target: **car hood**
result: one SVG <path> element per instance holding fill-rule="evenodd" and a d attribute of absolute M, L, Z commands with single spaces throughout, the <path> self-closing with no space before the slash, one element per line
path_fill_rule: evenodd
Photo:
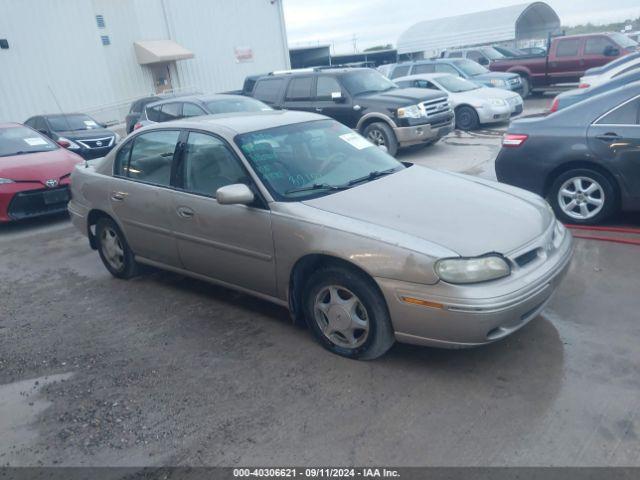
<path fill-rule="evenodd" d="M 487 73 L 481 74 L 471 77 L 473 80 L 486 81 L 488 82 L 493 79 L 500 79 L 506 81 L 518 77 L 518 75 L 516 74 L 504 72 L 489 72 Z"/>
<path fill-rule="evenodd" d="M 44 185 L 46 181 L 51 179 L 58 180 L 65 176 L 69 175 L 75 166 L 84 160 L 74 153 L 62 148 L 51 151 L 18 155 L 7 157 L 0 157 L 0 178 L 7 178 L 16 181 L 21 181 L 38 182 Z"/>
<path fill-rule="evenodd" d="M 485 101 L 491 99 L 497 99 L 495 98 L 506 100 L 510 98 L 519 97 L 517 93 L 505 89 L 497 88 L 482 87 L 477 89 L 464 92 L 450 93 L 450 97 L 457 103 L 467 102 L 469 103 Z"/>
<path fill-rule="evenodd" d="M 95 129 L 72 131 L 56 131 L 55 134 L 67 138 L 71 140 L 75 140 L 92 139 L 99 138 L 114 137 L 115 133 L 110 130 L 103 128 L 93 128 Z"/>
<path fill-rule="evenodd" d="M 476 256 L 491 252 L 507 254 L 527 244 L 545 232 L 553 218 L 544 200 L 526 191 L 505 185 L 450 173 L 436 171 L 420 166 L 413 166 L 404 170 L 350 189 L 303 202 L 305 205 L 391 230 L 395 230 L 441 246 L 462 256 Z"/>
<path fill-rule="evenodd" d="M 432 90 L 421 88 L 400 88 L 375 94 L 360 95 L 355 98 L 364 99 L 382 103 L 388 103 L 397 106 L 413 105 L 421 102 L 448 97 L 445 93 L 434 90 Z"/>

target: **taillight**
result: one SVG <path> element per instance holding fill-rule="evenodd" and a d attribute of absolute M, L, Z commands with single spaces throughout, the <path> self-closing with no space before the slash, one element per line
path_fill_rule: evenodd
<path fill-rule="evenodd" d="M 590 84 L 586 83 L 580 83 L 578 87 L 578 88 L 582 89 L 585 88 L 589 88 L 590 86 Z"/>
<path fill-rule="evenodd" d="M 510 134 L 508 133 L 503 136 L 502 145 L 504 147 L 519 147 L 528 139 L 528 135 L 524 134 Z"/>
<path fill-rule="evenodd" d="M 68 148 L 71 146 L 70 142 L 69 142 L 65 140 L 59 139 L 56 143 L 64 148 Z"/>
<path fill-rule="evenodd" d="M 557 96 L 553 101 L 550 107 L 550 110 L 548 110 L 552 113 L 558 111 L 559 107 L 559 100 Z"/>
<path fill-rule="evenodd" d="M 139 122 L 134 125 L 133 130 L 136 130 L 142 127 L 143 125 Z"/>

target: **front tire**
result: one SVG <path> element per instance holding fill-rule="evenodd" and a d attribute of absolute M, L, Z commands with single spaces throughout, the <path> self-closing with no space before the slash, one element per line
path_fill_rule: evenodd
<path fill-rule="evenodd" d="M 528 97 L 530 95 L 531 91 L 531 85 L 529 77 L 522 75 L 520 76 L 522 87 L 522 98 L 524 99 Z"/>
<path fill-rule="evenodd" d="M 312 274 L 307 283 L 304 296 L 304 308 L 306 321 L 318 342 L 329 351 L 348 358 L 366 360 L 378 358 L 388 351 L 395 341 L 390 319 L 385 300 L 371 279 L 354 270 L 334 266 L 323 268 Z"/>
<path fill-rule="evenodd" d="M 101 260 L 109 272 L 115 277 L 123 279 L 128 279 L 133 277 L 137 274 L 138 266 L 133 253 L 129 247 L 122 232 L 116 223 L 111 218 L 101 218 L 96 225 L 96 237 L 98 250 Z"/>
<path fill-rule="evenodd" d="M 617 198 L 615 186 L 607 177 L 596 171 L 589 169 L 575 169 L 563 173 L 555 180 L 551 188 L 548 199 L 553 208 L 556 215 L 563 223 L 593 225 L 600 223 L 612 215 L 617 207 Z"/>
<path fill-rule="evenodd" d="M 469 106 L 461 106 L 456 109 L 455 114 L 455 120 L 457 129 L 466 131 L 478 129 L 480 125 L 479 117 L 475 109 Z"/>
<path fill-rule="evenodd" d="M 390 126 L 383 122 L 373 122 L 364 129 L 363 134 L 370 142 L 377 146 L 384 146 L 387 148 L 387 152 L 392 156 L 396 156 L 398 149 L 398 142 L 394 132 L 393 131 Z"/>

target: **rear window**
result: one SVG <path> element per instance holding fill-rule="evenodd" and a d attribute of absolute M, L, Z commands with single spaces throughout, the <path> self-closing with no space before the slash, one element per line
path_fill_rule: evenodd
<path fill-rule="evenodd" d="M 565 40 L 560 40 L 557 45 L 556 56 L 559 57 L 563 57 L 576 56 L 578 55 L 581 39 L 567 39 Z"/>
<path fill-rule="evenodd" d="M 4 157 L 18 155 L 50 151 L 59 148 L 56 144 L 40 134 L 29 128 L 21 126 L 0 129 L 0 157 Z"/>
<path fill-rule="evenodd" d="M 276 103 L 280 97 L 280 93 L 284 83 L 284 78 L 278 78 L 276 79 L 265 79 L 257 82 L 254 92 L 254 97 L 266 103 Z"/>

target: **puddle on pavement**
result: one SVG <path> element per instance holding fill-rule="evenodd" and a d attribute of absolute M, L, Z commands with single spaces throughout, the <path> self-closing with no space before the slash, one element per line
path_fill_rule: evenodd
<path fill-rule="evenodd" d="M 41 392 L 42 387 L 52 383 L 69 379 L 74 373 L 69 372 L 63 374 L 51 375 L 0 385 L 0 431 L 2 435 L 0 443 L 0 462 L 4 464 L 19 451 L 31 445 L 37 440 L 38 434 L 36 423 L 38 416 L 48 408 L 52 403 L 43 398 Z"/>

